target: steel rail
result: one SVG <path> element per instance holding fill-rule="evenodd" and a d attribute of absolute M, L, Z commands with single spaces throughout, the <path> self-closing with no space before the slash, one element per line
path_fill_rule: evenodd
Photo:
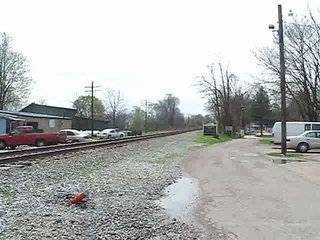
<path fill-rule="evenodd" d="M 120 144 L 122 144 L 157 138 L 175 135 L 192 131 L 199 130 L 197 129 L 191 129 L 189 130 L 172 131 L 168 132 L 160 133 L 144 135 L 143 136 L 127 137 L 119 139 L 109 140 L 102 140 L 91 142 L 78 143 L 58 145 L 41 147 L 37 148 L 18 150 L 14 150 L 0 153 L 0 165 L 4 164 L 13 163 L 26 160 L 33 160 L 55 155 L 63 154 L 73 152 L 84 150 L 97 148 L 102 147 L 114 147 Z"/>

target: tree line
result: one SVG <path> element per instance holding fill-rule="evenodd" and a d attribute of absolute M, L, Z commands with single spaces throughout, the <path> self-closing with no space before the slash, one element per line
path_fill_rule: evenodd
<path fill-rule="evenodd" d="M 201 115 L 189 115 L 186 117 L 179 109 L 180 100 L 171 94 L 164 95 L 164 98 L 154 103 L 148 104 L 148 110 L 146 111 L 137 105 L 131 110 L 128 109 L 120 92 L 113 89 L 107 89 L 104 100 L 94 97 L 93 102 L 93 114 L 95 119 L 110 120 L 110 126 L 122 128 L 132 128 L 138 131 L 175 129 L 187 127 L 200 127 L 204 121 L 209 121 L 208 117 L 206 118 Z M 33 81 L 29 73 L 30 71 L 28 64 L 27 58 L 19 52 L 13 50 L 13 39 L 7 33 L 0 33 L 0 110 L 19 110 L 25 104 L 30 94 Z M 91 95 L 85 95 L 79 97 L 74 101 L 72 106 L 77 109 L 77 115 L 86 118 L 91 118 Z M 39 100 L 39 104 L 45 104 L 45 100 Z"/>
<path fill-rule="evenodd" d="M 240 82 L 237 76 L 229 71 L 220 61 L 207 66 L 207 74 L 196 77 L 195 84 L 199 91 L 207 100 L 207 108 L 219 124 L 218 125 L 220 132 L 226 132 L 226 126 L 232 126 L 233 130 L 238 130 L 253 123 L 256 124 L 270 126 L 275 122 L 281 120 L 280 109 L 280 68 L 279 45 L 278 33 L 274 33 L 274 40 L 272 45 L 256 49 L 252 51 L 258 65 L 262 67 L 263 71 L 254 83 L 250 84 L 244 84 Z M 285 58 L 286 74 L 286 93 L 287 100 L 286 104 L 288 121 L 319 121 L 320 117 L 320 94 L 319 90 L 320 78 L 320 25 L 317 20 L 316 16 L 310 12 L 305 16 L 294 16 L 291 21 L 284 23 Z"/>
<path fill-rule="evenodd" d="M 211 113 L 213 118 L 217 124 L 219 133 L 232 133 L 238 131 L 246 126 L 250 126 L 250 123 L 259 124 L 262 130 L 262 126 L 266 125 L 270 126 L 276 120 L 279 113 L 277 109 L 274 109 L 270 101 L 268 93 L 263 86 L 258 84 L 251 86 L 242 86 L 238 77 L 234 74 L 230 72 L 228 68 L 223 66 L 221 62 L 217 63 L 213 63 L 207 66 L 207 73 L 208 74 L 196 77 L 195 85 L 199 91 L 207 101 L 206 107 L 207 111 Z"/>
<path fill-rule="evenodd" d="M 105 93 L 105 96 L 102 100 L 94 96 L 94 110 L 93 114 L 95 119 L 106 120 L 110 120 L 111 126 L 115 128 L 128 129 L 136 131 L 149 131 L 164 130 L 201 127 L 204 121 L 210 121 L 209 116 L 204 117 L 200 114 L 196 115 L 190 115 L 186 116 L 179 110 L 180 99 L 171 94 L 166 94 L 164 98 L 154 103 L 147 102 L 147 110 L 135 105 L 132 110 L 128 110 L 127 106 L 119 90 L 107 89 Z M 77 115 L 86 118 L 91 118 L 91 103 L 92 97 L 88 95 L 78 97 L 73 103 L 73 107 L 77 110 Z"/>
<path fill-rule="evenodd" d="M 226 129 L 236 131 L 252 123 L 270 126 L 276 121 L 280 121 L 280 78 L 279 45 L 278 33 L 274 33 L 274 39 L 273 44 L 252 51 L 258 65 L 263 68 L 263 72 L 250 84 L 244 84 L 229 68 L 219 61 L 208 65 L 206 73 L 195 78 L 195 86 L 206 100 L 206 108 L 210 115 L 207 119 L 214 119 L 218 124 L 219 132 L 226 132 Z M 320 25 L 318 21 L 318 16 L 309 11 L 308 15 L 297 15 L 284 23 L 284 29 L 287 105 L 287 120 L 296 121 L 318 121 L 320 117 L 320 94 L 319 90 L 320 78 L 319 72 L 320 68 Z M 104 100 L 94 98 L 94 116 L 110 119 L 113 126 L 125 127 L 129 125 L 145 129 L 164 129 L 179 128 L 187 124 L 196 124 L 207 121 L 204 116 L 184 116 L 179 109 L 179 99 L 171 94 L 165 95 L 163 99 L 148 105 L 148 111 L 138 106 L 128 111 L 119 91 L 109 89 Z M 0 109 L 18 109 L 29 96 L 32 82 L 26 58 L 20 53 L 13 50 L 11 37 L 5 33 L 1 33 L 0 40 Z M 91 114 L 90 109 L 91 96 L 81 96 L 73 104 L 78 110 L 78 115 L 87 117 Z"/>

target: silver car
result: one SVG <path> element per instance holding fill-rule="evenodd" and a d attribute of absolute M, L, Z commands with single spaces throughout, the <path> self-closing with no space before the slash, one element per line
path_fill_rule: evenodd
<path fill-rule="evenodd" d="M 67 139 L 65 140 L 69 143 L 86 142 L 91 141 L 90 137 L 86 132 L 82 132 L 77 130 L 71 129 L 64 129 L 59 132 L 61 132 L 66 133 Z"/>
<path fill-rule="evenodd" d="M 119 130 L 120 129 L 105 129 L 99 133 L 98 134 L 97 136 L 101 139 L 108 138 L 106 139 L 116 138 L 120 138 L 124 137 L 124 133 Z"/>
<path fill-rule="evenodd" d="M 290 149 L 294 149 L 298 152 L 304 153 L 311 149 L 320 149 L 320 130 L 318 131 L 312 130 L 314 131 L 307 131 L 297 136 L 293 136 L 287 137 L 287 148 Z"/>

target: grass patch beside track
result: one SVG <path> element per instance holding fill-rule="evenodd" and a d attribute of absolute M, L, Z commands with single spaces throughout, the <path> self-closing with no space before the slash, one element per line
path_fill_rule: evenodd
<path fill-rule="evenodd" d="M 0 198 L 2 194 L 3 198 L 7 199 L 8 200 L 12 199 L 14 197 L 15 193 L 12 188 L 8 187 L 8 186 L 4 188 L 0 186 Z"/>
<path fill-rule="evenodd" d="M 11 197 L 11 195 L 9 191 L 3 191 L 1 192 L 4 197 L 7 198 Z"/>
<path fill-rule="evenodd" d="M 156 134 L 165 132 L 167 131 L 149 131 L 147 132 L 142 132 L 143 135 L 154 134 Z"/>
<path fill-rule="evenodd" d="M 214 144 L 218 143 L 232 140 L 233 138 L 229 136 L 224 135 L 220 135 L 219 138 L 215 138 L 211 136 L 206 136 L 200 135 L 193 139 L 195 140 L 192 141 L 199 143 L 205 144 L 207 145 Z"/>
<path fill-rule="evenodd" d="M 296 157 L 300 158 L 304 157 L 304 155 L 300 153 L 288 153 L 284 156 L 286 157 L 290 157 L 288 158 L 292 157 Z M 271 152 L 269 153 L 266 154 L 273 157 L 285 157 L 279 152 Z"/>

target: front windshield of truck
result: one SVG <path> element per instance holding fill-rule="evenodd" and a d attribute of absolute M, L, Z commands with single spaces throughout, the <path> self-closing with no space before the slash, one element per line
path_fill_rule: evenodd
<path fill-rule="evenodd" d="M 22 132 L 22 130 L 20 129 L 16 129 L 14 130 L 9 134 L 15 135 L 16 134 L 21 134 Z"/>

